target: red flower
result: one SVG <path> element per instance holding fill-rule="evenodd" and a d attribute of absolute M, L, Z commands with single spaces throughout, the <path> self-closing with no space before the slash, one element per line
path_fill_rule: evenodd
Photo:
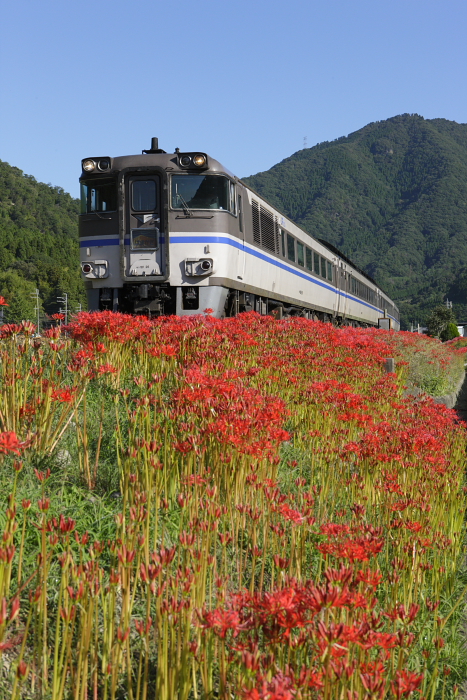
<path fill-rule="evenodd" d="M 398 700 L 404 696 L 407 696 L 419 688 L 423 680 L 423 674 L 419 675 L 405 670 L 400 671 L 396 671 L 396 680 L 391 683 L 391 689 L 393 694 Z"/>
<path fill-rule="evenodd" d="M 27 446 L 27 442 L 20 442 L 15 432 L 9 431 L 10 432 L 0 433 L 0 453 L 6 454 L 9 453 L 13 453 L 19 455 L 22 449 L 23 449 Z"/>

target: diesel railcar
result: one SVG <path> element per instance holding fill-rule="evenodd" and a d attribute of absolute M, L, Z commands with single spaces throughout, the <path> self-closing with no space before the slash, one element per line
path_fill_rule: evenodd
<path fill-rule="evenodd" d="M 150 149 L 142 151 L 141 155 L 85 158 L 82 162 L 79 232 L 81 269 L 86 286 L 89 310 L 111 310 L 155 316 L 198 314 L 210 307 L 216 317 L 232 316 L 250 310 L 279 317 L 297 315 L 344 324 L 377 326 L 381 319 L 392 328 L 399 329 L 399 315 L 397 307 L 375 282 L 330 244 L 312 237 L 266 201 L 209 155 L 200 151 L 167 153 L 158 147 L 158 140 L 153 137 Z"/>

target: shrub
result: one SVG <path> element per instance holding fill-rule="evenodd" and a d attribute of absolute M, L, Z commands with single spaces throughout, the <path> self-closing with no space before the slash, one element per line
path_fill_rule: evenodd
<path fill-rule="evenodd" d="M 443 342 L 453 339 L 460 336 L 458 329 L 455 323 L 449 322 L 446 327 L 441 333 L 440 337 Z"/>

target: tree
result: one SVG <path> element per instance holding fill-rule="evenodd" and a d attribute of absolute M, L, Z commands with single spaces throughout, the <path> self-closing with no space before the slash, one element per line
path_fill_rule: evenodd
<path fill-rule="evenodd" d="M 443 342 L 448 341 L 460 336 L 459 330 L 456 324 L 452 322 L 449 322 L 446 327 L 441 333 L 440 337 Z"/>
<path fill-rule="evenodd" d="M 4 322 L 13 322 L 18 323 L 24 320 L 30 320 L 36 323 L 35 301 L 32 296 L 36 288 L 35 284 L 23 278 L 14 270 L 8 270 L 0 273 L 0 295 L 3 296 L 8 304 L 4 309 L 4 314 L 3 318 Z"/>
<path fill-rule="evenodd" d="M 434 309 L 427 318 L 426 321 L 429 335 L 440 338 L 443 333 L 451 323 L 455 325 L 456 320 L 452 309 L 442 305 L 440 305 Z"/>

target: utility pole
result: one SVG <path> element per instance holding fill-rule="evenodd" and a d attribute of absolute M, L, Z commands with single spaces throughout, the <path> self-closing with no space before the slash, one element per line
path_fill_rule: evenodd
<path fill-rule="evenodd" d="M 448 309 L 452 309 L 452 301 L 449 301 L 447 298 L 446 301 L 446 306 Z"/>
<path fill-rule="evenodd" d="M 39 290 L 36 288 L 34 293 L 30 295 L 35 301 L 36 305 L 35 307 L 36 321 L 37 325 L 36 332 L 39 336 L 40 332 L 40 311 L 39 294 Z"/>
<path fill-rule="evenodd" d="M 61 303 L 63 303 L 64 307 L 60 309 L 60 313 L 64 313 L 65 317 L 65 325 L 67 325 L 68 321 L 68 297 L 67 293 L 65 293 L 61 296 L 57 297 L 57 301 Z"/>

